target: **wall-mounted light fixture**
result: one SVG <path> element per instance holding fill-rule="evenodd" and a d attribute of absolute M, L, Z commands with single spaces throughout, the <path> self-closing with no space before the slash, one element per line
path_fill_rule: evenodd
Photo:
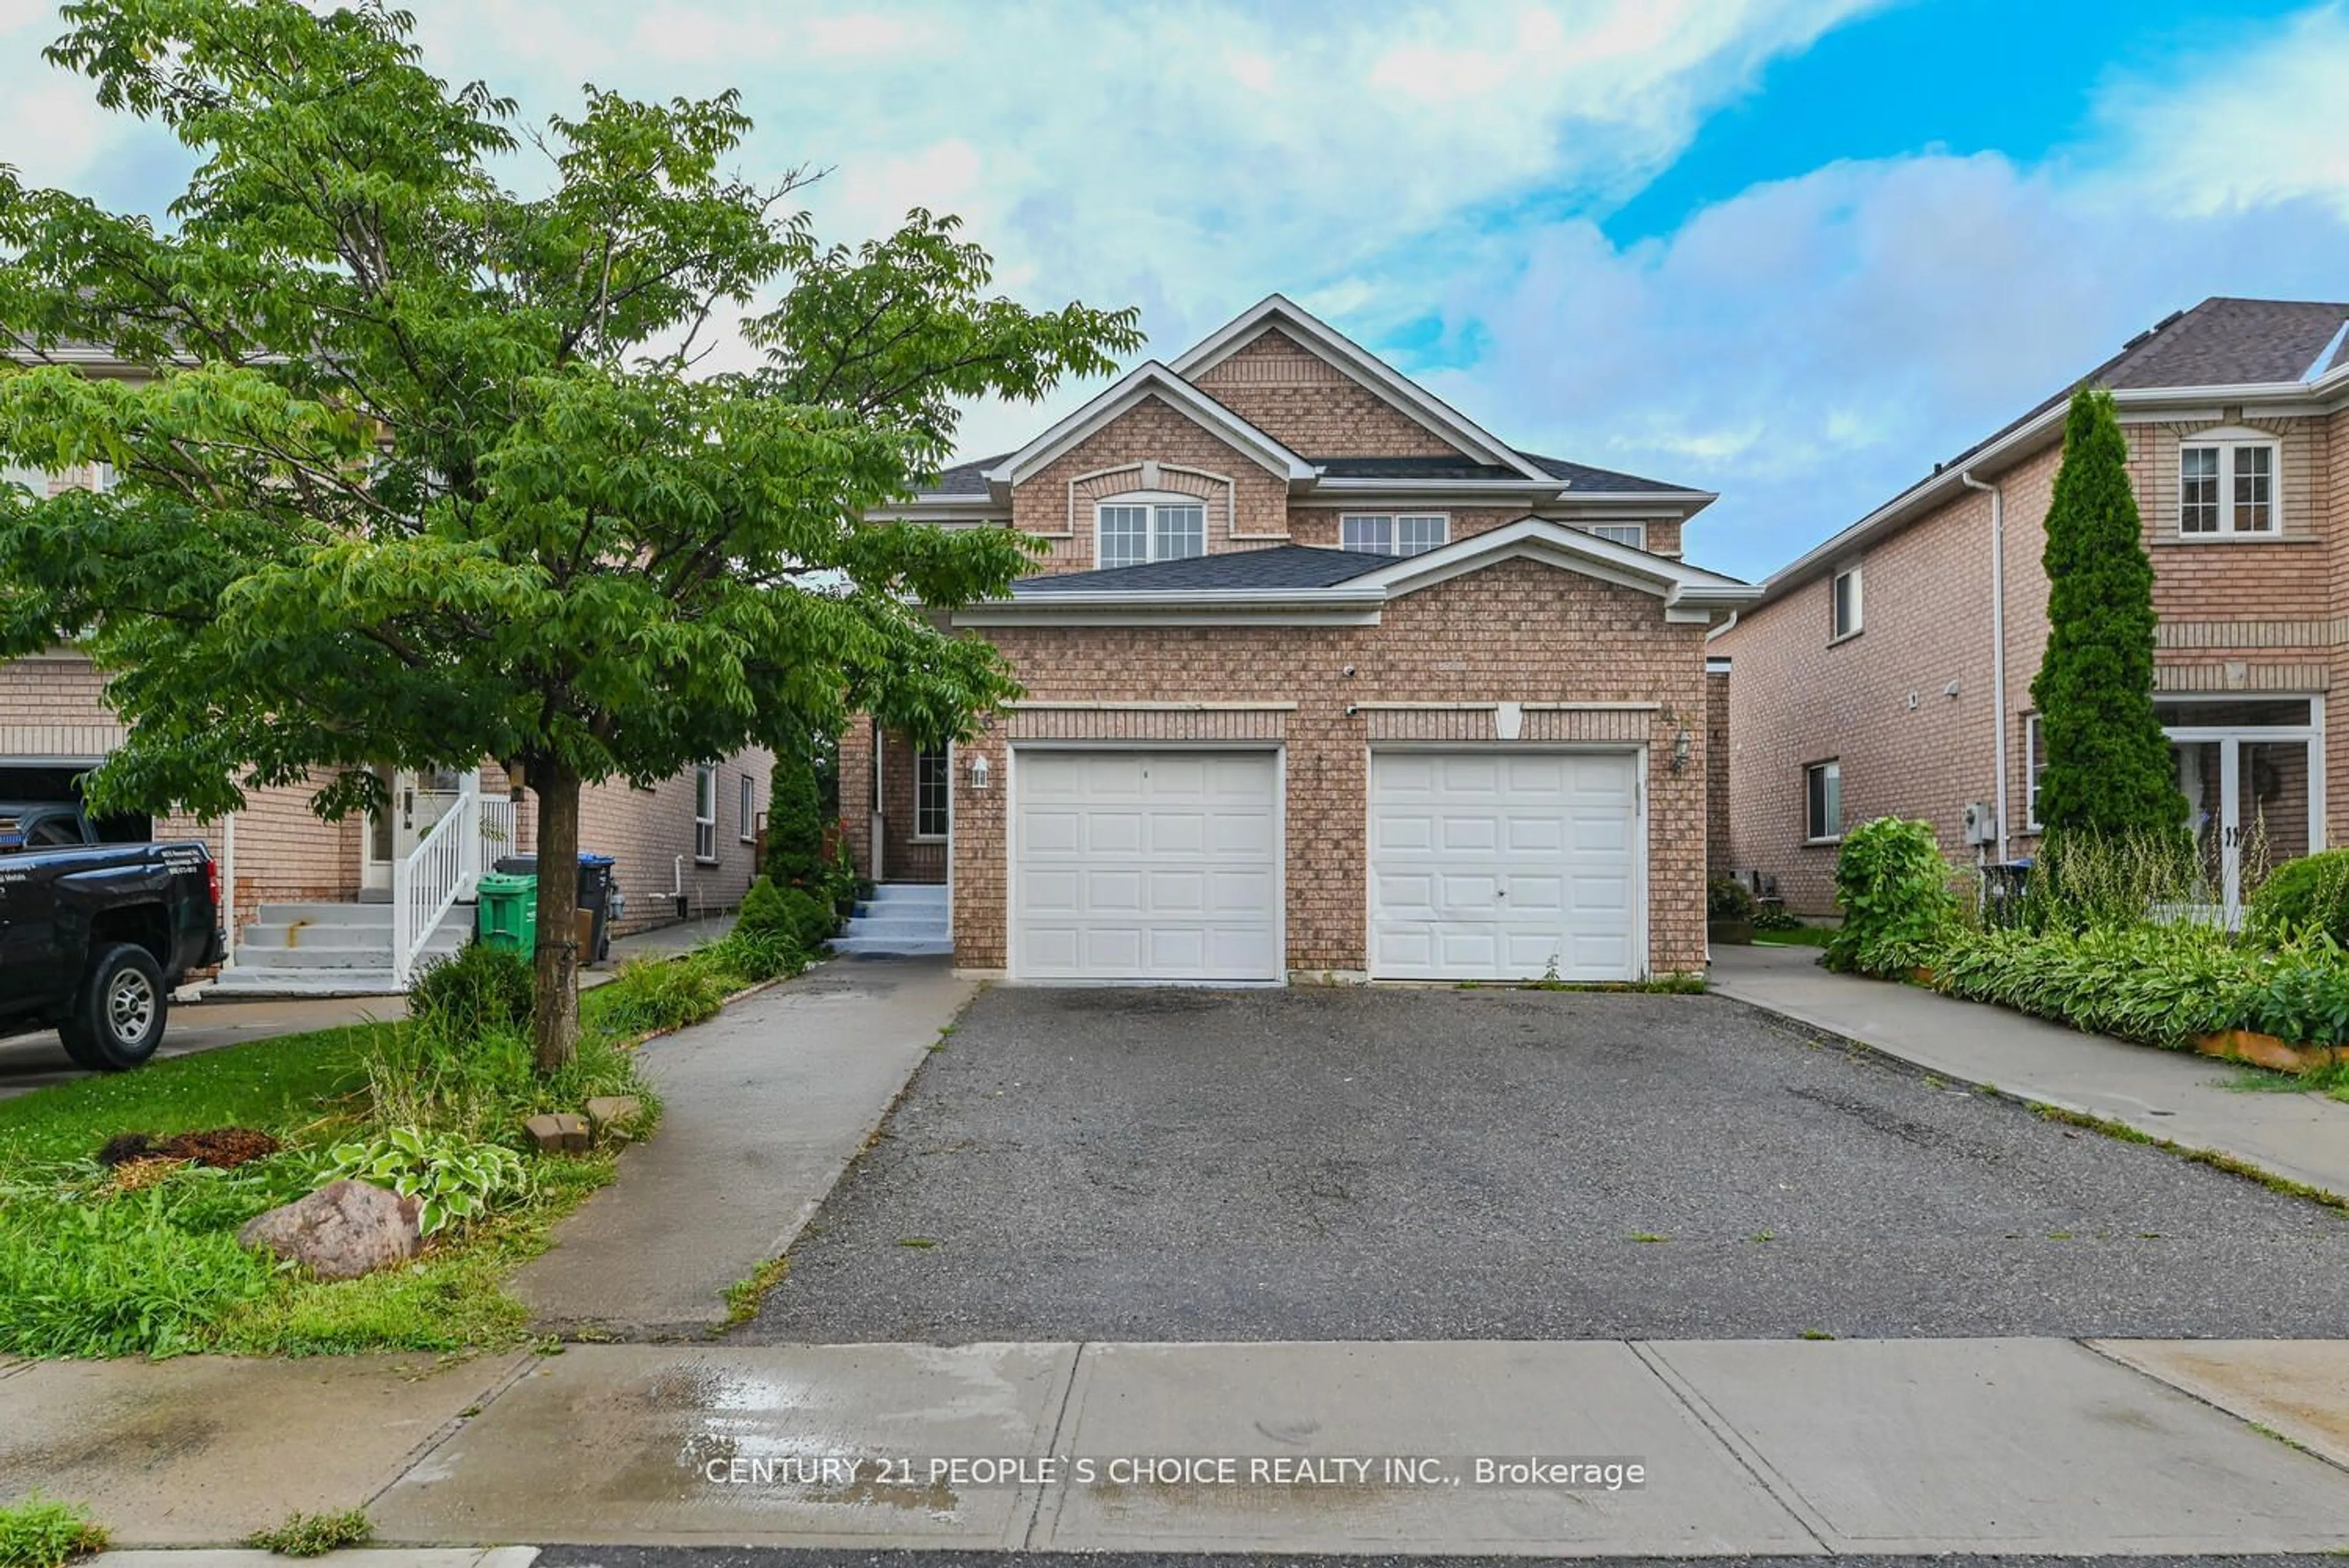
<path fill-rule="evenodd" d="M 522 763 L 508 763 L 507 777 L 509 798 L 513 801 L 523 800 L 527 785 L 526 772 Z"/>
<path fill-rule="evenodd" d="M 983 791 L 988 788 L 990 773 L 989 760 L 984 755 L 973 755 L 969 767 L 969 777 L 970 786 L 973 790 Z"/>
<path fill-rule="evenodd" d="M 1684 772 L 1691 763 L 1692 752 L 1692 741 L 1691 732 L 1684 724 L 1679 729 L 1673 742 L 1670 764 L 1671 771 L 1676 774 Z"/>

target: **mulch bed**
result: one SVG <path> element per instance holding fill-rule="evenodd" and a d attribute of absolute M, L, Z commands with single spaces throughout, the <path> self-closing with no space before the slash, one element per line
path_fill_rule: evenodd
<path fill-rule="evenodd" d="M 226 1169 L 276 1153 L 282 1145 L 268 1133 L 248 1128 L 224 1127 L 189 1132 L 160 1138 L 147 1133 L 125 1133 L 109 1139 L 98 1155 L 98 1163 L 110 1168 L 134 1162 L 156 1160 L 183 1161 Z"/>

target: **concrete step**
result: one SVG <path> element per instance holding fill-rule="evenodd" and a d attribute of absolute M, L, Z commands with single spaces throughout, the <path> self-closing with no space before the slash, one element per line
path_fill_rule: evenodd
<path fill-rule="evenodd" d="M 290 903 L 265 903 L 260 906 L 255 923 L 272 925 L 307 923 L 380 927 L 388 930 L 392 923 L 393 909 L 388 903 L 319 902 L 297 902 Z"/>
<path fill-rule="evenodd" d="M 870 898 L 863 901 L 874 905 L 916 905 L 946 907 L 949 898 L 949 888 L 944 884 L 885 883 L 877 886 Z"/>
<path fill-rule="evenodd" d="M 239 939 L 239 950 L 261 953 L 282 953 L 314 949 L 367 949 L 388 957 L 393 935 L 390 927 L 301 923 L 293 925 L 262 924 L 245 926 Z M 473 913 L 469 908 L 453 911 L 428 939 L 427 950 L 453 950 L 460 945 L 473 927 Z"/>
<path fill-rule="evenodd" d="M 944 919 L 901 919 L 885 916 L 860 916 L 848 922 L 843 934 L 850 936 L 904 940 L 948 938 L 951 933 L 950 923 Z"/>
<path fill-rule="evenodd" d="M 203 993 L 209 997 L 314 997 L 395 996 L 403 994 L 388 966 L 380 969 L 259 969 L 238 966 L 205 983 Z"/>
<path fill-rule="evenodd" d="M 831 944 L 835 953 L 847 955 L 899 956 L 951 955 L 952 939 L 943 935 L 932 938 L 899 939 L 851 935 L 833 938 Z"/>

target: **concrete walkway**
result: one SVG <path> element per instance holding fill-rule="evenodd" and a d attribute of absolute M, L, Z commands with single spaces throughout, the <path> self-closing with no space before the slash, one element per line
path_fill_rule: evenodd
<path fill-rule="evenodd" d="M 649 1337 L 701 1332 L 726 1320 L 725 1289 L 784 1251 L 850 1161 L 864 1147 L 915 1069 L 976 992 L 976 983 L 953 977 L 946 960 L 833 959 L 795 980 L 732 1005 L 715 1019 L 646 1044 L 642 1062 L 665 1101 L 658 1135 L 622 1157 L 616 1182 L 556 1227 L 554 1247 L 517 1273 L 512 1290 L 547 1326 L 600 1336 Z"/>
<path fill-rule="evenodd" d="M 225 1544 L 296 1507 L 366 1507 L 384 1545 L 476 1547 L 515 1542 L 1091 1551 L 1695 1556 L 1974 1552 L 2112 1554 L 2318 1552 L 2349 1542 L 2341 1417 L 2349 1410 L 2349 1345 L 2270 1342 L 2085 1345 L 2059 1338 L 1873 1341 L 905 1345 L 750 1347 L 591 1345 L 428 1367 L 414 1357 L 284 1362 L 45 1363 L 0 1377 L 0 1501 L 33 1489 L 88 1502 L 122 1546 Z"/>
<path fill-rule="evenodd" d="M 1855 1041 L 1950 1077 L 2054 1107 L 2116 1122 L 2183 1147 L 2222 1156 L 2349 1200 L 2349 1105 L 2316 1094 L 2230 1088 L 2240 1069 L 2208 1058 L 2135 1045 L 2061 1027 L 1997 1007 L 1951 999 L 1919 987 L 1833 973 L 1818 966 L 1815 949 L 1725 946 L 1713 950 L 1712 990 L 1811 1027 Z"/>

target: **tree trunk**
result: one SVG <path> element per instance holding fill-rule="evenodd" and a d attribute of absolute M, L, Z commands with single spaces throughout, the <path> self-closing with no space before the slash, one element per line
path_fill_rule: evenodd
<path fill-rule="evenodd" d="M 581 956 L 576 929 L 579 817 L 581 782 L 577 773 L 559 762 L 548 762 L 535 782 L 538 799 L 535 846 L 539 873 L 537 888 L 533 1036 L 536 1065 L 542 1074 L 552 1074 L 573 1059 L 580 1030 L 577 989 Z"/>

